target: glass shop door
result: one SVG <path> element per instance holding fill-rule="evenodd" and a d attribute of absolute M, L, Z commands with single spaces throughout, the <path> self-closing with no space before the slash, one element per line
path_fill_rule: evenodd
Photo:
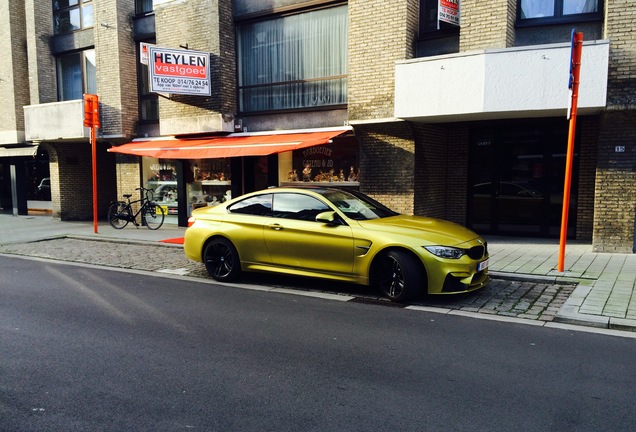
<path fill-rule="evenodd" d="M 539 126 L 483 129 L 474 131 L 471 138 L 471 152 L 469 182 L 468 213 L 469 226 L 477 232 L 501 235 L 514 235 L 552 237 L 559 237 L 562 210 L 566 152 L 567 148 L 567 125 L 544 124 Z M 575 154 L 568 223 L 568 234 L 574 236 L 576 221 L 576 208 L 578 168 L 578 158 Z"/>

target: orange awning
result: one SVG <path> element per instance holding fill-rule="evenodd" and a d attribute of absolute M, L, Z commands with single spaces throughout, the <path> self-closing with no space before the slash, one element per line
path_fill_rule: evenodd
<path fill-rule="evenodd" d="M 332 138 L 350 132 L 352 128 L 340 128 L 316 129 L 312 131 L 276 132 L 238 133 L 221 136 L 198 138 L 175 138 L 135 141 L 110 148 L 109 152 L 168 159 L 196 159 L 219 158 L 247 156 L 261 156 L 300 149 L 313 146 L 328 144 Z"/>

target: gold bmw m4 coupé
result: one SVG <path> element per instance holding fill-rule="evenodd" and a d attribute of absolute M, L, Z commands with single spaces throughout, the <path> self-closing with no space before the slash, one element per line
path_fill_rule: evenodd
<path fill-rule="evenodd" d="M 184 249 L 188 258 L 205 264 L 208 272 L 215 280 L 227 282 L 235 281 L 243 271 L 259 271 L 328 279 L 377 287 L 383 295 L 394 301 L 403 302 L 425 293 L 434 294 L 461 293 L 483 288 L 488 282 L 488 252 L 486 242 L 482 237 L 461 225 L 437 219 L 399 214 L 359 192 L 323 187 L 289 187 L 268 189 L 244 195 L 219 205 L 194 210 L 185 234 Z"/>

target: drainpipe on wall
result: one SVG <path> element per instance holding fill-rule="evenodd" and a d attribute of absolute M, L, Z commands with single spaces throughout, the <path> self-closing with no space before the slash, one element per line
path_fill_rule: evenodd
<path fill-rule="evenodd" d="M 177 179 L 177 206 L 178 210 L 177 214 L 178 224 L 179 227 L 187 227 L 190 214 L 188 214 L 187 191 L 186 176 L 184 170 L 184 161 L 176 159 L 175 164 Z"/>
<path fill-rule="evenodd" d="M 12 213 L 14 216 L 21 215 L 27 215 L 28 213 L 26 194 L 26 176 L 23 162 L 15 161 L 15 163 L 10 163 L 10 176 L 12 200 Z"/>
<path fill-rule="evenodd" d="M 11 163 L 10 168 L 11 191 L 12 197 L 12 212 L 13 216 L 18 216 L 18 204 L 17 191 L 16 172 L 15 165 Z"/>

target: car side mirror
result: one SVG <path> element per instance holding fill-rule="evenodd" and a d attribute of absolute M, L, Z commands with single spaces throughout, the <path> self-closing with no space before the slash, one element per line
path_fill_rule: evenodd
<path fill-rule="evenodd" d="M 338 225 L 339 223 L 335 212 L 333 211 L 327 211 L 318 214 L 315 219 L 317 222 L 324 223 L 330 225 Z"/>

